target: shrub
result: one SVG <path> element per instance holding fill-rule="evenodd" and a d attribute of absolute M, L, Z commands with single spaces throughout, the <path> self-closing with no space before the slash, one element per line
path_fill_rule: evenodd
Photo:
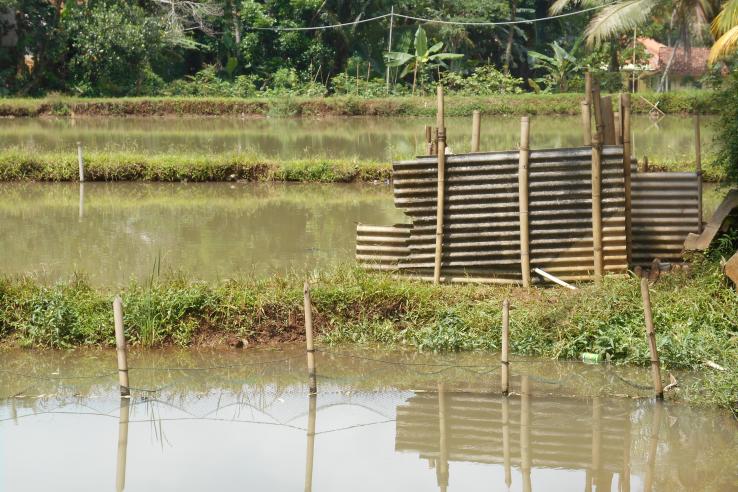
<path fill-rule="evenodd" d="M 717 133 L 718 150 L 716 162 L 720 166 L 725 170 L 729 180 L 733 182 L 738 182 L 738 74 L 733 73 L 727 83 L 724 89 L 717 97 L 719 104 L 716 106 L 720 108 L 720 118 L 718 122 Z"/>
<path fill-rule="evenodd" d="M 522 89 L 523 79 L 507 75 L 501 72 L 491 65 L 484 65 L 476 68 L 469 76 L 465 77 L 461 74 L 457 72 L 445 72 L 442 79 L 444 86 L 449 92 L 464 95 L 485 95 L 506 94 L 523 93 Z"/>

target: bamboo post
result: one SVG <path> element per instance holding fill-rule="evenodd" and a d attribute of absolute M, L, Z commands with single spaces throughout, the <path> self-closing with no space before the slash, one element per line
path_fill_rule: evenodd
<path fill-rule="evenodd" d="M 128 434 L 130 410 L 130 398 L 121 398 L 120 402 L 119 425 L 118 447 L 117 456 L 116 481 L 116 492 L 122 492 L 125 488 L 126 472 L 127 452 Z"/>
<path fill-rule="evenodd" d="M 625 198 L 626 250 L 627 264 L 631 265 L 632 255 L 632 175 L 631 120 L 630 97 L 630 93 L 623 93 L 621 97 L 622 131 L 623 159 L 624 184 Z"/>
<path fill-rule="evenodd" d="M 583 142 L 585 146 L 591 146 L 591 137 L 592 133 L 591 128 L 592 104 L 592 74 L 589 72 L 585 72 L 585 98 L 581 103 L 583 134 Z"/>
<path fill-rule="evenodd" d="M 530 447 L 531 427 L 530 392 L 528 375 L 523 375 L 521 378 L 521 404 L 520 427 L 520 440 L 521 462 L 522 488 L 524 492 L 531 492 L 531 464 Z"/>
<path fill-rule="evenodd" d="M 480 147 L 481 125 L 481 116 L 480 111 L 474 109 L 472 116 L 472 127 L 471 148 L 471 152 L 479 152 Z"/>
<path fill-rule="evenodd" d="M 426 155 L 432 155 L 433 144 L 432 143 L 432 128 L 430 125 L 426 125 L 425 128 L 425 149 Z"/>
<path fill-rule="evenodd" d="M 593 246 L 594 268 L 594 278 L 597 285 L 601 284 L 604 269 L 603 256 L 603 250 L 601 200 L 601 157 L 602 147 L 600 139 L 602 135 L 598 132 L 593 135 L 592 153 L 591 157 L 592 193 L 592 230 Z"/>
<path fill-rule="evenodd" d="M 502 410 L 502 435 L 503 455 L 503 459 L 505 479 L 505 483 L 508 489 L 511 487 L 511 467 L 510 444 L 509 413 L 509 407 L 510 403 L 508 398 L 501 398 Z"/>
<path fill-rule="evenodd" d="M 618 111 L 614 111 L 614 123 L 615 141 L 615 145 L 622 145 L 623 142 L 622 137 L 622 94 L 620 94 L 618 102 Z"/>
<path fill-rule="evenodd" d="M 82 145 L 80 141 L 78 141 L 77 144 L 78 168 L 79 166 L 79 181 L 84 183 L 85 179 L 85 174 L 83 154 Z"/>
<path fill-rule="evenodd" d="M 315 433 L 316 415 L 317 401 L 316 403 L 317 395 L 315 394 L 309 394 L 309 409 L 308 414 L 307 437 L 306 463 L 305 480 L 304 488 L 306 492 L 310 492 L 312 489 L 313 475 L 314 451 Z"/>
<path fill-rule="evenodd" d="M 447 428 L 447 410 L 445 388 L 443 383 L 438 383 L 438 401 L 439 423 L 439 462 L 437 470 L 437 479 L 440 490 L 443 491 L 447 490 L 449 480 L 448 463 L 448 451 Z"/>
<path fill-rule="evenodd" d="M 130 396 L 127 358 L 127 350 L 123 320 L 123 308 L 120 296 L 116 296 L 113 303 L 114 323 L 118 370 L 118 376 L 121 397 Z"/>
<path fill-rule="evenodd" d="M 519 193 L 519 218 L 520 240 L 520 251 L 521 271 L 523 287 L 528 288 L 531 283 L 529 220 L 529 157 L 530 153 L 529 144 L 529 136 L 530 130 L 529 117 L 525 116 L 521 118 L 521 128 L 518 177 Z"/>
<path fill-rule="evenodd" d="M 644 309 L 644 316 L 651 361 L 651 373 L 655 392 L 658 399 L 663 399 L 663 389 L 660 372 L 660 362 L 656 344 L 655 333 L 652 314 L 649 287 L 647 278 L 641 278 L 641 291 Z"/>
<path fill-rule="evenodd" d="M 614 116 L 611 96 L 601 97 L 601 112 L 604 125 L 604 136 L 603 143 L 606 145 L 615 145 L 616 143 Z"/>
<path fill-rule="evenodd" d="M 702 233 L 703 229 L 703 200 L 702 196 L 703 192 L 703 177 L 702 173 L 701 150 L 700 114 L 695 114 L 694 122 L 695 142 L 695 159 L 696 171 L 698 182 L 698 233 Z"/>
<path fill-rule="evenodd" d="M 433 137 L 431 142 L 429 155 L 436 155 L 437 153 L 438 141 L 438 128 L 434 128 L 433 131 Z"/>
<path fill-rule="evenodd" d="M 592 110 L 595 122 L 595 131 L 600 134 L 600 141 L 604 142 L 604 123 L 602 107 L 602 101 L 600 95 L 600 89 L 599 82 L 593 79 L 591 93 L 592 105 Z"/>
<path fill-rule="evenodd" d="M 649 172 L 649 165 L 648 156 L 646 155 L 644 156 L 643 165 L 643 172 Z"/>
<path fill-rule="evenodd" d="M 313 395 L 317 393 L 316 374 L 315 367 L 313 329 L 312 308 L 309 283 L 306 281 L 304 284 L 304 312 L 306 339 L 307 364 L 308 368 L 309 386 L 309 394 Z"/>
<path fill-rule="evenodd" d="M 509 308 L 510 306 L 508 298 L 503 301 L 502 316 L 501 350 L 501 390 L 503 395 L 507 395 L 509 391 Z"/>
<path fill-rule="evenodd" d="M 437 89 L 437 103 L 438 107 L 437 116 L 438 137 L 437 152 L 437 163 L 438 167 L 437 186 L 437 203 L 436 226 L 435 258 L 434 271 L 434 284 L 440 284 L 442 254 L 443 232 L 444 223 L 445 185 L 445 145 L 446 137 L 445 132 L 444 99 L 443 87 L 440 84 Z"/>

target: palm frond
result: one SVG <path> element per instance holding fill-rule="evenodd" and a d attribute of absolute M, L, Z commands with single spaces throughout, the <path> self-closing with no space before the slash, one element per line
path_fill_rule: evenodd
<path fill-rule="evenodd" d="M 738 0 L 729 0 L 723 7 L 721 11 L 712 22 L 711 30 L 716 37 L 720 36 L 738 25 Z"/>
<path fill-rule="evenodd" d="M 606 7 L 591 20 L 585 32 L 588 46 L 598 46 L 605 40 L 613 36 L 626 31 L 630 31 L 634 28 L 644 23 L 649 19 L 650 13 L 656 5 L 659 0 L 625 0 Z"/>
<path fill-rule="evenodd" d="M 588 8 L 598 6 L 607 2 L 604 0 L 556 0 L 549 9 L 549 15 L 556 15 L 562 12 L 566 8 L 571 6 L 572 7 L 580 6 L 584 8 Z"/>
<path fill-rule="evenodd" d="M 723 57 L 731 54 L 738 50 L 738 24 L 726 32 L 716 40 L 711 49 L 708 61 L 711 64 Z"/>

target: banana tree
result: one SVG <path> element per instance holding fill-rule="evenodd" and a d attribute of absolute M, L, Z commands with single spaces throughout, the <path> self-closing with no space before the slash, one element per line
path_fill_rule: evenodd
<path fill-rule="evenodd" d="M 538 52 L 532 51 L 527 52 L 534 61 L 536 67 L 542 68 L 545 72 L 545 76 L 536 80 L 536 82 L 543 82 L 550 87 L 555 85 L 559 92 L 567 92 L 568 86 L 569 78 L 583 68 L 574 55 L 579 45 L 578 41 L 569 53 L 555 41 L 551 45 L 553 52 L 553 56 L 549 56 Z"/>
<path fill-rule="evenodd" d="M 418 72 L 426 65 L 447 67 L 445 60 L 460 59 L 464 55 L 453 53 L 444 53 L 440 51 L 443 49 L 443 42 L 439 42 L 429 47 L 426 32 L 422 27 L 419 27 L 415 33 L 414 44 L 415 53 L 397 52 L 386 52 L 384 56 L 387 67 L 403 67 L 400 78 L 405 77 L 412 70 L 413 75 L 412 92 L 414 96 L 416 85 Z"/>

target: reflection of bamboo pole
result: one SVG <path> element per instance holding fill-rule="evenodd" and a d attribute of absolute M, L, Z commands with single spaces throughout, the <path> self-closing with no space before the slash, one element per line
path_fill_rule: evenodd
<path fill-rule="evenodd" d="M 529 118 L 525 116 L 521 118 L 521 128 L 519 158 L 518 180 L 519 190 L 519 218 L 520 240 L 520 253 L 522 282 L 524 287 L 530 287 L 530 249 L 529 226 L 529 129 Z"/>
<path fill-rule="evenodd" d="M 655 331 L 652 314 L 648 278 L 641 278 L 641 290 L 644 309 L 644 317 L 650 354 L 651 368 L 651 372 L 654 389 L 657 399 L 663 399 L 663 389 L 660 372 L 660 362 L 656 344 Z"/>
<path fill-rule="evenodd" d="M 481 123 L 481 118 L 480 111 L 474 109 L 472 116 L 472 127 L 471 148 L 471 152 L 479 152 L 480 145 Z"/>
<path fill-rule="evenodd" d="M 444 109 L 444 99 L 443 88 L 440 84 L 437 89 L 437 129 L 438 133 L 437 154 L 437 204 L 436 227 L 435 257 L 434 272 L 434 284 L 440 284 L 442 253 L 443 234 L 444 220 L 445 188 L 445 149 L 446 135 Z"/>
<path fill-rule="evenodd" d="M 120 297 L 116 296 L 113 303 L 114 323 L 118 370 L 119 387 L 121 396 L 126 396 L 130 395 L 129 384 L 127 360 L 127 348 L 124 330 L 123 319 L 123 312 L 122 301 Z"/>
<path fill-rule="evenodd" d="M 310 394 L 316 394 L 317 390 L 315 366 L 313 331 L 312 306 L 310 294 L 310 287 L 307 281 L 304 284 L 304 311 L 306 338 L 307 359 L 309 382 L 309 390 Z"/>
<path fill-rule="evenodd" d="M 501 398 L 502 408 L 502 434 L 503 456 L 505 479 L 505 483 L 508 489 L 511 487 L 511 462 L 510 451 L 509 408 L 509 398 Z"/>
<path fill-rule="evenodd" d="M 653 419 L 651 433 L 649 440 L 649 449 L 647 457 L 647 464 L 645 472 L 644 487 L 644 492 L 649 492 L 653 490 L 656 458 L 659 440 L 659 431 L 661 426 L 662 414 L 662 406 L 660 402 L 657 402 L 653 407 Z"/>
<path fill-rule="evenodd" d="M 531 416 L 530 409 L 530 392 L 528 376 L 524 374 L 521 378 L 521 404 L 520 427 L 521 474 L 522 478 L 523 492 L 531 492 L 531 468 L 530 445 L 531 424 L 530 421 Z"/>
<path fill-rule="evenodd" d="M 601 443 L 602 439 L 601 430 L 602 403 L 598 397 L 594 397 L 592 403 L 592 447 L 591 451 L 592 457 L 592 462 L 591 467 L 592 479 L 597 483 L 601 470 Z"/>
<path fill-rule="evenodd" d="M 305 492 L 309 492 L 312 490 L 313 474 L 314 450 L 315 434 L 316 412 L 316 403 L 317 395 L 312 393 L 309 397 L 309 406 L 307 432 L 306 468 L 305 475 Z"/>
<path fill-rule="evenodd" d="M 630 413 L 627 413 L 625 418 L 623 432 L 624 437 L 623 452 L 623 466 L 619 480 L 619 492 L 630 492 L 630 472 L 631 474 L 630 459 L 631 433 L 631 417 Z"/>
<path fill-rule="evenodd" d="M 502 317 L 501 349 L 501 390 L 503 395 L 507 395 L 509 391 L 509 299 L 503 300 Z"/>
<path fill-rule="evenodd" d="M 85 188 L 84 190 L 85 185 L 84 182 L 80 182 L 79 187 L 79 209 L 78 213 L 79 219 L 81 222 L 84 217 L 84 209 L 85 193 Z"/>
<path fill-rule="evenodd" d="M 120 403 L 119 428 L 117 462 L 116 479 L 116 488 L 117 492 L 121 492 L 125 489 L 126 471 L 127 453 L 128 433 L 130 410 L 130 398 L 121 398 Z"/>
<path fill-rule="evenodd" d="M 443 383 L 438 383 L 439 435 L 439 461 L 437 471 L 437 477 L 439 488 L 442 492 L 447 489 L 449 480 L 448 471 L 448 453 L 447 430 L 447 414 L 445 388 Z"/>

